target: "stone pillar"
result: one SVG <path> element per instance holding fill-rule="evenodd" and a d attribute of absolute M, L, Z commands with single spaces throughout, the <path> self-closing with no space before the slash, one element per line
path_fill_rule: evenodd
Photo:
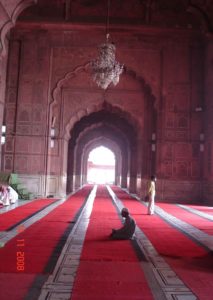
<path fill-rule="evenodd" d="M 128 157 L 126 157 L 122 156 L 122 163 L 121 178 L 121 187 L 123 188 L 127 188 L 127 183 L 128 167 Z"/>
<path fill-rule="evenodd" d="M 81 187 L 82 183 L 82 171 L 81 160 L 81 156 L 77 155 L 77 153 L 75 153 L 74 158 L 75 156 L 75 161 L 76 161 L 74 170 L 75 182 L 75 190 Z M 77 152 L 76 150 L 75 152 Z"/>
<path fill-rule="evenodd" d="M 213 39 L 212 34 L 206 37 L 205 67 L 204 68 L 205 79 L 204 86 L 205 105 L 204 114 L 204 134 L 205 138 L 204 151 L 204 178 L 205 182 L 203 188 L 203 192 L 204 200 L 206 204 L 212 204 L 213 190 L 213 117 L 212 119 L 213 111 L 213 101 L 212 103 L 213 95 L 213 69 L 212 65 L 213 59 Z"/>
<path fill-rule="evenodd" d="M 6 85 L 7 67 L 7 59 L 8 59 L 7 55 L 0 55 L 0 140 L 2 135 L 2 130 L 1 130 L 3 122 L 5 105 L 5 95 Z M 0 142 L 0 154 L 2 158 L 2 145 Z M 2 160 L 0 160 L 0 169 L 2 169 Z"/>
<path fill-rule="evenodd" d="M 137 151 L 135 147 L 132 147 L 131 151 L 130 166 L 130 170 L 129 187 L 129 191 L 132 193 L 136 193 L 136 188 L 137 166 L 138 163 L 137 158 Z"/>
<path fill-rule="evenodd" d="M 120 155 L 116 155 L 115 160 L 115 176 L 114 180 L 115 178 L 114 184 L 120 186 L 121 184 L 121 159 Z"/>

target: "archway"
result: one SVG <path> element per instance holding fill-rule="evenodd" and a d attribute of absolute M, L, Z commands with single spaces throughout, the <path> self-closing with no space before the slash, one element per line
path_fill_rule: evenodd
<path fill-rule="evenodd" d="M 74 126 L 69 143 L 68 158 L 68 172 L 67 191 L 68 193 L 75 189 L 79 188 L 82 184 L 86 183 L 87 173 L 87 162 L 89 154 L 94 148 L 102 145 L 110 149 L 114 153 L 116 158 L 115 171 L 115 183 L 125 188 L 127 187 L 127 182 L 128 172 L 135 171 L 131 166 L 132 164 L 131 153 L 132 145 L 137 145 L 136 135 L 132 126 L 123 118 L 119 115 L 103 109 L 98 112 L 90 114 L 88 117 L 85 117 Z"/>
<path fill-rule="evenodd" d="M 104 184 L 114 184 L 115 182 L 115 156 L 113 152 L 110 149 L 103 146 L 99 146 L 90 151 L 87 162 L 87 182 L 89 183 Z"/>
<path fill-rule="evenodd" d="M 128 159 L 130 154 L 127 148 L 126 142 L 122 136 L 116 138 L 110 129 L 102 126 L 97 126 L 97 128 L 89 129 L 84 131 L 82 137 L 78 141 L 72 152 L 70 152 L 68 163 L 72 163 L 72 170 L 69 165 L 68 170 L 72 171 L 71 176 L 69 177 L 67 189 L 71 188 L 72 183 L 73 189 L 77 189 L 83 184 L 87 183 L 87 163 L 90 152 L 94 149 L 98 147 L 103 146 L 111 150 L 115 156 L 115 184 L 120 185 L 125 188 L 127 187 Z"/>

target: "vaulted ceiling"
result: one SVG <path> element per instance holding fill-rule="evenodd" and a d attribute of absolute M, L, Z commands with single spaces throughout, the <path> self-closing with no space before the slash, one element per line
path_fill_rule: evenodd
<path fill-rule="evenodd" d="M 37 4 L 26 9 L 20 18 L 20 20 L 33 20 L 58 22 L 87 23 L 105 23 L 107 14 L 108 3 L 110 2 L 109 14 L 110 16 L 110 24 L 123 24 L 142 25 L 168 27 L 175 27 L 200 29 L 208 31 L 212 31 L 213 27 L 213 2 L 209 0 L 137 0 L 126 1 L 122 0 L 114 0 L 112 1 L 106 0 L 38 0 Z"/>

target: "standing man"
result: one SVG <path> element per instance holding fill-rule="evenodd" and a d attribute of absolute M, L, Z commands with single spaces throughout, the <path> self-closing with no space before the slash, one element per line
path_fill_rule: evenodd
<path fill-rule="evenodd" d="M 157 178 L 155 177 L 157 176 L 152 175 L 150 181 L 148 183 L 147 190 L 147 194 L 149 198 L 148 209 L 148 214 L 150 215 L 154 214 L 155 198 L 156 190 L 155 186 Z"/>

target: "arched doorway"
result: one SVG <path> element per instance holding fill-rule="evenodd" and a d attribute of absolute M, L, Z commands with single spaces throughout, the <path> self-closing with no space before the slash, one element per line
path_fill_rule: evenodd
<path fill-rule="evenodd" d="M 88 158 L 87 165 L 87 183 L 106 184 L 114 184 L 115 182 L 115 156 L 113 152 L 109 149 L 103 146 L 99 146 L 91 151 Z"/>
<path fill-rule="evenodd" d="M 77 122 L 71 131 L 68 150 L 67 187 L 67 193 L 71 192 L 73 189 L 77 189 L 83 184 L 87 182 L 87 163 L 90 152 L 96 147 L 101 145 L 109 148 L 114 153 L 116 158 L 115 169 L 115 183 L 125 188 L 127 187 L 128 177 L 132 179 L 129 180 L 133 187 L 133 181 L 136 176 L 136 169 L 132 158 L 137 156 L 132 153 L 133 146 L 137 147 L 137 133 L 135 129 L 128 120 L 122 115 L 107 109 L 108 108 L 104 107 L 100 110 L 82 118 L 79 122 Z"/>

